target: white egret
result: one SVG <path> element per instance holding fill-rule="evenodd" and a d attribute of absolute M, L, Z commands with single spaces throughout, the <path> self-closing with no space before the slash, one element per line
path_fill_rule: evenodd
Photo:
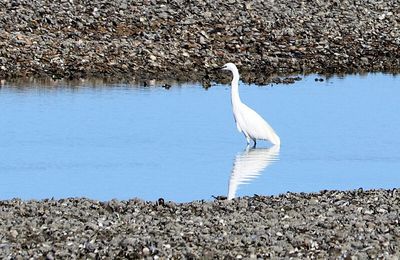
<path fill-rule="evenodd" d="M 246 138 L 248 146 L 250 144 L 250 140 L 253 140 L 255 148 L 257 140 L 267 140 L 276 145 L 280 145 L 280 139 L 279 137 L 268 123 L 256 112 L 245 104 L 241 102 L 239 94 L 239 73 L 237 68 L 235 64 L 231 63 L 227 63 L 221 68 L 224 70 L 230 70 L 233 74 L 233 79 L 231 85 L 232 87 L 231 92 L 231 96 L 232 108 L 234 117 L 238 131 L 243 133 Z"/>

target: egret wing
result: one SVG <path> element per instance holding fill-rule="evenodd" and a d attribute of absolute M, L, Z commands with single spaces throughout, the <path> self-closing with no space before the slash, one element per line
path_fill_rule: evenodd
<path fill-rule="evenodd" d="M 242 130 L 238 122 L 234 116 L 236 125 L 238 131 L 241 132 L 242 132 Z"/>
<path fill-rule="evenodd" d="M 256 112 L 252 109 L 246 105 L 242 103 L 241 110 L 241 117 L 243 118 L 244 124 L 241 126 L 244 131 L 246 131 L 251 138 L 262 140 L 268 140 L 275 144 L 280 143 L 279 137 L 277 136 L 275 132 L 269 124 Z"/>

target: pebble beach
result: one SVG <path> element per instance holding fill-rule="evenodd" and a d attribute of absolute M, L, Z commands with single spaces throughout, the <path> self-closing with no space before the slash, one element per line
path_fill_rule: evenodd
<path fill-rule="evenodd" d="M 0 258 L 5 259 L 61 259 L 66 258 L 95 259 L 242 259 L 322 258 L 327 259 L 397 259 L 400 255 L 400 193 L 399 189 L 387 190 L 373 190 L 365 191 L 360 189 L 353 191 L 322 191 L 318 193 L 304 194 L 287 193 L 279 196 L 259 196 L 239 198 L 231 200 L 197 201 L 179 204 L 161 199 L 155 202 L 147 202 L 137 199 L 126 201 L 113 200 L 104 202 L 86 199 L 64 199 L 60 200 L 22 201 L 17 199 L 0 202 Z"/>
<path fill-rule="evenodd" d="M 372 72 L 400 73 L 400 2 L 396 0 L 380 1 L 351 1 L 347 0 L 307 1 L 272 0 L 268 1 L 186 1 L 180 0 L 140 1 L 12 0 L 0 1 L 0 85 L 20 79 L 78 80 L 91 78 L 122 82 L 137 82 L 144 84 L 151 80 L 195 81 L 209 87 L 213 81 L 226 81 L 230 76 L 214 70 L 225 62 L 236 62 L 244 82 L 263 84 L 280 81 L 276 77 L 314 73 L 325 75 Z M 0 200 L 0 258 L 5 259 L 295 259 L 311 258 L 326 259 L 400 259 L 400 189 L 389 190 L 322 191 L 315 193 L 287 193 L 276 196 L 254 196 L 227 200 L 223 198 L 185 203 L 175 203 L 161 198 L 157 201 L 145 201 L 141 199 L 100 201 L 84 198 L 47 199 L 43 200 Z"/>
<path fill-rule="evenodd" d="M 242 79 L 246 82 L 265 84 L 275 75 L 319 73 L 325 74 L 342 73 L 355 73 L 371 71 L 400 72 L 400 4 L 398 0 L 378 1 L 342 1 L 332 0 L 311 2 L 282 0 L 276 1 L 204 1 L 162 0 L 128 1 L 124 0 L 110 1 L 43 0 L 37 1 L 28 0 L 0 1 L 0 80 L 22 77 L 44 77 L 56 79 L 102 78 L 119 81 L 174 80 L 203 82 L 218 81 L 222 76 L 211 70 L 228 62 L 235 62 L 242 73 Z"/>

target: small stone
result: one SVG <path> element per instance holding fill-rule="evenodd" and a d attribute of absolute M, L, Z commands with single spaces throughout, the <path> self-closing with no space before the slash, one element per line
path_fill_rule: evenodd
<path fill-rule="evenodd" d="M 120 9 L 127 9 L 128 6 L 126 1 L 122 1 L 120 5 L 119 6 Z"/>
<path fill-rule="evenodd" d="M 122 243 L 120 243 L 122 247 L 133 246 L 135 245 L 137 240 L 133 238 L 132 238 L 128 237 L 130 238 L 125 238 L 125 239 L 120 242 Z"/>
<path fill-rule="evenodd" d="M 16 237 L 17 239 L 18 233 L 19 235 L 18 231 L 17 231 L 14 229 L 13 228 L 10 232 L 11 237 L 15 239 Z"/>
<path fill-rule="evenodd" d="M 205 38 L 202 36 L 200 36 L 199 39 L 199 43 L 203 45 L 206 44 Z"/>
<path fill-rule="evenodd" d="M 211 18 L 212 17 L 212 13 L 208 11 L 206 12 L 204 12 L 203 15 L 205 18 Z"/>
<path fill-rule="evenodd" d="M 142 250 L 143 254 L 146 256 L 150 254 L 150 249 L 146 247 L 145 246 Z"/>
<path fill-rule="evenodd" d="M 53 253 L 49 252 L 48 254 L 47 252 L 46 259 L 47 260 L 53 260 L 54 258 Z"/>
<path fill-rule="evenodd" d="M 94 252 L 96 248 L 95 247 L 91 242 L 86 242 L 84 246 L 86 250 L 90 252 Z"/>
<path fill-rule="evenodd" d="M 365 209 L 364 214 L 368 215 L 372 215 L 374 212 L 371 210 L 366 210 Z"/>

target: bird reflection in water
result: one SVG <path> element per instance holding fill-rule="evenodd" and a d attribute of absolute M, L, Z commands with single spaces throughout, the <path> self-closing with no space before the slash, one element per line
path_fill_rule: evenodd
<path fill-rule="evenodd" d="M 279 153 L 280 149 L 280 145 L 275 145 L 269 148 L 250 148 L 248 145 L 245 151 L 237 155 L 234 162 L 232 171 L 229 183 L 228 192 L 228 199 L 233 199 L 236 195 L 237 190 L 240 185 L 244 184 L 248 184 L 260 175 L 261 175 L 261 172 L 273 162 L 278 160 Z"/>

